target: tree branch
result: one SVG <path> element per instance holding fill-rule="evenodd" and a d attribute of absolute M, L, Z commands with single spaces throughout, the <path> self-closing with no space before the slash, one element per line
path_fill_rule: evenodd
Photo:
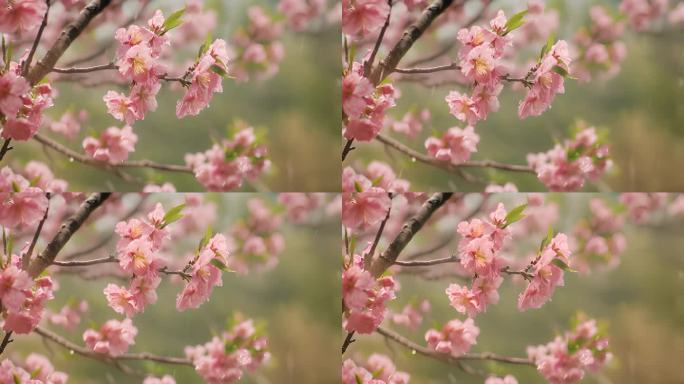
<path fill-rule="evenodd" d="M 13 341 L 11 338 L 13 332 L 11 331 L 7 331 L 4 336 L 2 341 L 0 344 L 0 355 L 4 352 L 7 346 Z"/>
<path fill-rule="evenodd" d="M 92 19 L 96 17 L 100 12 L 110 4 L 111 0 L 92 0 L 80 13 L 77 18 L 63 29 L 60 35 L 53 45 L 42 58 L 29 72 L 27 78 L 31 84 L 36 84 L 46 75 L 50 72 L 60 58 L 72 43 L 88 25 Z"/>
<path fill-rule="evenodd" d="M 436 210 L 440 208 L 454 193 L 435 193 L 425 202 L 414 216 L 406 222 L 399 233 L 386 249 L 371 265 L 370 271 L 373 276 L 378 277 L 382 275 L 386 269 L 393 265 L 403 250 L 416 234 L 423 226 Z"/>
<path fill-rule="evenodd" d="M 2 161 L 5 156 L 7 152 L 8 152 L 13 148 L 9 145 L 11 144 L 11 139 L 7 138 L 9 139 L 5 139 L 1 148 L 0 149 L 0 161 Z"/>
<path fill-rule="evenodd" d="M 29 275 L 34 278 L 41 274 L 46 268 L 52 264 L 60 251 L 91 214 L 95 210 L 112 194 L 110 193 L 94 193 L 85 200 L 74 214 L 62 223 L 60 229 L 46 247 L 29 266 L 28 271 Z"/>
<path fill-rule="evenodd" d="M 453 62 L 450 64 L 432 67 L 418 68 L 395 68 L 394 72 L 405 74 L 419 74 L 432 73 L 441 71 L 452 70 L 459 70 L 462 68 L 457 63 Z"/>
<path fill-rule="evenodd" d="M 440 264 L 456 262 L 460 262 L 460 258 L 454 255 L 449 257 L 430 260 L 399 261 L 401 260 L 394 261 L 394 264 L 399 265 L 405 267 L 420 267 L 436 265 Z"/>
<path fill-rule="evenodd" d="M 118 66 L 111 62 L 106 64 L 98 65 L 87 67 L 80 67 L 60 68 L 56 67 L 52 68 L 51 72 L 61 73 L 66 74 L 74 74 L 87 73 L 105 70 L 114 70 L 118 69 Z"/>
<path fill-rule="evenodd" d="M 48 200 L 48 204 L 43 217 L 39 223 L 31 242 L 27 251 L 22 258 L 22 268 L 26 269 L 28 268 L 33 251 L 37 243 L 39 237 L 42 231 L 44 224 L 47 219 L 49 211 L 50 193 L 47 193 L 46 196 Z"/>
<path fill-rule="evenodd" d="M 413 45 L 438 16 L 444 12 L 455 0 L 435 0 L 427 7 L 416 21 L 405 30 L 401 38 L 384 59 L 373 70 L 370 77 L 371 82 L 377 85 L 387 76 L 393 72 L 400 61 Z"/>
<path fill-rule="evenodd" d="M 50 0 L 45 0 L 47 7 L 43 19 L 33 43 L 29 53 L 25 62 L 22 69 L 22 75 L 25 76 L 27 75 L 34 56 L 48 22 L 48 18 L 51 6 Z"/>
<path fill-rule="evenodd" d="M 105 263 L 111 263 L 120 261 L 114 256 L 111 255 L 106 257 L 96 259 L 86 260 L 61 261 L 55 260 L 52 261 L 52 265 L 56 265 L 62 267 L 78 267 L 87 266 Z"/>
<path fill-rule="evenodd" d="M 519 365 L 535 366 L 534 362 L 527 358 L 523 358 L 502 356 L 487 352 L 483 353 L 476 353 L 466 354 L 457 358 L 447 354 L 443 354 L 424 346 L 419 345 L 396 333 L 388 329 L 382 327 L 378 327 L 376 332 L 397 343 L 419 354 L 439 360 L 448 364 L 454 364 L 458 366 L 459 362 L 465 360 L 489 360 L 504 363 Z"/>
<path fill-rule="evenodd" d="M 146 352 L 138 353 L 128 353 L 114 357 L 97 353 L 86 348 L 71 342 L 64 338 L 42 327 L 39 326 L 34 329 L 34 332 L 51 341 L 73 352 L 85 357 L 109 363 L 113 363 L 117 361 L 130 360 L 144 360 L 168 364 L 195 366 L 189 359 L 176 357 L 160 356 Z"/>
<path fill-rule="evenodd" d="M 74 151 L 40 134 L 37 134 L 32 138 L 44 145 L 74 160 L 90 166 L 108 170 L 119 168 L 151 168 L 159 170 L 172 172 L 193 173 L 192 169 L 188 166 L 165 164 L 157 163 L 149 160 L 127 161 L 113 164 L 99 161 Z"/>

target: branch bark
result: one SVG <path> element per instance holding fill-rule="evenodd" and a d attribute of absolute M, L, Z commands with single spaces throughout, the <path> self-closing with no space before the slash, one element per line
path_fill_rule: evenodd
<path fill-rule="evenodd" d="M 91 20 L 104 10 L 110 4 L 111 0 L 92 0 L 80 13 L 76 19 L 64 28 L 56 41 L 43 57 L 29 72 L 27 78 L 31 84 L 36 84 L 46 75 L 51 71 L 60 58 L 73 42 L 82 32 L 87 27 Z"/>
<path fill-rule="evenodd" d="M 39 326 L 34 329 L 34 332 L 73 352 L 85 357 L 106 362 L 113 362 L 127 360 L 144 360 L 168 364 L 195 366 L 189 359 L 185 358 L 173 357 L 156 355 L 147 352 L 137 353 L 128 353 L 114 357 L 96 353 L 84 347 L 71 342 L 64 338 L 42 327 Z"/>
<path fill-rule="evenodd" d="M 454 193 L 435 193 L 425 202 L 414 216 L 406 222 L 399 233 L 390 244 L 371 265 L 370 272 L 373 276 L 378 277 L 382 275 L 386 269 L 393 265 L 403 250 L 406 246 L 432 215 L 432 214 L 451 198 Z"/>
<path fill-rule="evenodd" d="M 28 268 L 29 275 L 35 278 L 41 274 L 47 267 L 51 265 L 63 247 L 77 231 L 95 209 L 96 210 L 112 193 L 92 193 L 81 205 L 75 213 L 64 222 L 57 233 L 42 252 L 31 263 Z"/>

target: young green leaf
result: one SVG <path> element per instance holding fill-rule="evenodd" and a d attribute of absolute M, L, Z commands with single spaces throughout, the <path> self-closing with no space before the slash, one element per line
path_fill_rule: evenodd
<path fill-rule="evenodd" d="M 230 270 L 221 260 L 217 259 L 212 259 L 210 262 L 210 264 L 214 266 L 220 270 L 225 272 L 229 272 Z"/>
<path fill-rule="evenodd" d="M 183 23 L 182 17 L 186 11 L 184 7 L 168 16 L 165 21 L 162 27 L 164 33 L 165 33 L 179 26 Z"/>
<path fill-rule="evenodd" d="M 179 205 L 174 207 L 167 211 L 163 218 L 163 224 L 162 228 L 167 226 L 176 221 L 182 218 L 183 216 L 182 210 L 185 208 L 185 204 L 181 204 Z"/>
<path fill-rule="evenodd" d="M 204 235 L 202 239 L 200 240 L 198 248 L 198 252 L 200 251 L 207 245 L 213 234 L 213 231 L 210 225 L 206 230 Z"/>
<path fill-rule="evenodd" d="M 513 15 L 509 18 L 505 25 L 505 33 L 507 34 L 516 29 L 520 27 L 524 24 L 524 17 L 528 12 L 528 10 L 524 10 Z"/>
<path fill-rule="evenodd" d="M 563 260 L 556 258 L 552 260 L 552 264 L 553 264 L 563 270 L 569 272 L 575 272 L 575 270 L 571 269 Z"/>
<path fill-rule="evenodd" d="M 527 204 L 523 204 L 514 208 L 506 215 L 505 222 L 505 228 L 513 223 L 518 221 L 525 217 L 524 212 L 527 207 Z"/>
<path fill-rule="evenodd" d="M 205 39 L 205 40 L 200 48 L 197 56 L 198 58 L 204 55 L 208 50 L 211 45 L 213 38 L 211 33 L 210 31 Z"/>
<path fill-rule="evenodd" d="M 551 49 L 552 48 L 555 41 L 555 37 L 552 33 L 547 39 L 546 43 L 542 48 L 541 52 L 540 53 L 540 59 L 544 57 Z"/>
<path fill-rule="evenodd" d="M 549 245 L 553 237 L 554 233 L 552 226 L 549 226 L 547 233 L 547 235 L 542 241 L 540 247 L 540 252 Z"/>
<path fill-rule="evenodd" d="M 221 66 L 216 64 L 213 64 L 210 68 L 211 71 L 215 73 L 216 73 L 222 77 L 225 77 L 227 74 L 226 70 Z"/>

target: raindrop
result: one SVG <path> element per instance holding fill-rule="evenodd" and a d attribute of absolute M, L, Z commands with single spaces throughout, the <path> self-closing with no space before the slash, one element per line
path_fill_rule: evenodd
<path fill-rule="evenodd" d="M 74 350 L 70 350 L 69 353 L 70 355 L 74 355 L 75 353 L 75 351 Z"/>
<path fill-rule="evenodd" d="M 417 352 L 414 348 L 411 352 L 412 355 L 416 355 Z"/>
<path fill-rule="evenodd" d="M 70 157 L 69 160 L 69 162 L 73 162 L 72 163 L 76 160 L 72 157 Z"/>
<path fill-rule="evenodd" d="M 415 157 L 412 157 L 411 160 L 411 162 L 415 163 L 417 160 Z"/>

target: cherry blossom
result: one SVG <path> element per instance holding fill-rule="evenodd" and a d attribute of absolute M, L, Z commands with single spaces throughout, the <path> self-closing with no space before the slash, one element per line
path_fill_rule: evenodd
<path fill-rule="evenodd" d="M 130 345 L 135 344 L 134 340 L 139 330 L 132 324 L 131 319 L 124 319 L 123 321 L 113 320 L 109 320 L 102 325 L 99 330 L 89 329 L 84 332 L 83 339 L 87 347 L 94 352 L 114 357 L 119 356 L 127 352 Z"/>

